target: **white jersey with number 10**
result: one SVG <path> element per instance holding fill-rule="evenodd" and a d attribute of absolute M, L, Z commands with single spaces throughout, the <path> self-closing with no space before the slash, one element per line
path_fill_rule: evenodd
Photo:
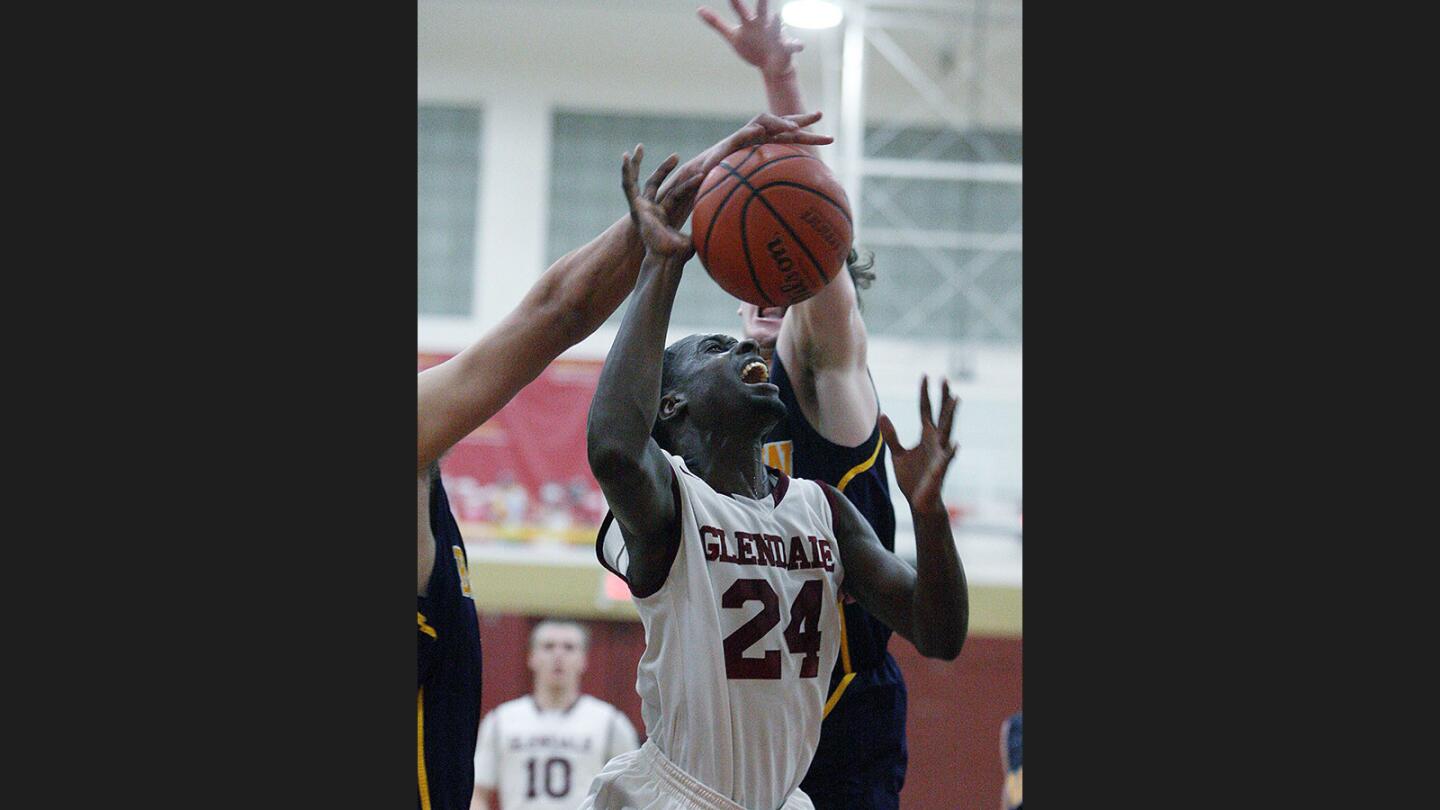
<path fill-rule="evenodd" d="M 564 709 L 542 710 L 531 695 L 500 704 L 484 718 L 479 732 L 475 762 L 475 783 L 496 791 L 503 810 L 572 810 L 582 801 L 595 774 L 615 755 L 636 749 L 639 744 L 634 727 L 619 709 L 594 697 L 582 694 L 572 706 Z"/>

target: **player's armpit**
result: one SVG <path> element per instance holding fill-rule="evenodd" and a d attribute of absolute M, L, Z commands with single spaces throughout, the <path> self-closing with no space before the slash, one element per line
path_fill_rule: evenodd
<path fill-rule="evenodd" d="M 664 453 L 652 438 L 639 460 L 620 453 L 591 452 L 591 468 L 620 527 L 628 555 L 625 578 L 633 595 L 642 598 L 651 595 L 662 586 L 678 550 L 680 539 L 678 481 Z"/>

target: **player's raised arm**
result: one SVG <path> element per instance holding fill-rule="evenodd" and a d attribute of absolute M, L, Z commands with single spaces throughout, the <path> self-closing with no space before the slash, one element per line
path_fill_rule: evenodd
<path fill-rule="evenodd" d="M 587 452 L 589 464 L 622 531 L 631 557 L 627 577 L 634 592 L 652 593 L 665 578 L 664 562 L 680 539 L 676 506 L 672 493 L 673 473 L 664 453 L 650 434 L 660 408 L 677 406 L 675 402 L 660 403 L 662 360 L 671 310 L 685 263 L 695 251 L 689 239 L 668 224 L 667 209 L 690 211 L 702 176 L 696 174 L 659 192 L 663 182 L 678 160 L 673 154 L 653 172 L 642 191 L 637 191 L 636 179 L 644 148 L 638 144 L 633 154 L 627 153 L 622 161 L 622 184 L 632 220 L 646 247 L 634 294 L 603 367 L 587 420 Z"/>
<path fill-rule="evenodd" d="M 833 139 L 802 130 L 822 116 L 820 112 L 782 117 L 763 113 L 680 168 L 667 186 L 660 188 L 677 160 L 672 154 L 652 175 L 641 192 L 636 180 L 643 153 L 640 146 L 622 161 L 622 184 L 634 226 L 646 249 L 632 301 L 605 362 L 590 411 L 587 426 L 587 453 L 590 465 L 622 530 L 630 556 L 628 577 L 633 592 L 650 593 L 662 581 L 679 537 L 669 462 L 650 434 L 659 412 L 680 405 L 672 399 L 660 402 L 664 343 L 674 299 L 685 263 L 695 252 L 690 237 L 676 230 L 693 208 L 699 185 L 708 171 L 735 150 L 760 143 L 826 144 Z"/>
<path fill-rule="evenodd" d="M 867 334 L 858 306 L 855 285 L 845 271 L 810 299 L 790 307 L 775 346 L 792 378 L 799 382 L 797 394 L 813 407 L 814 427 L 827 440 L 846 447 L 858 446 L 872 435 L 879 407 L 867 370 Z M 770 111 L 777 115 L 794 114 L 805 107 L 792 56 L 805 48 L 802 42 L 784 35 L 779 14 L 770 14 L 767 0 L 758 0 L 753 14 L 742 0 L 730 0 L 739 24 L 730 25 L 711 9 L 702 6 L 696 13 L 732 47 L 739 57 L 760 70 Z"/>
<path fill-rule="evenodd" d="M 947 382 L 942 383 L 939 423 L 932 419 L 927 379 L 921 378 L 922 436 L 916 447 L 907 450 L 898 441 L 888 417 L 880 416 L 882 434 L 892 454 L 897 483 L 909 502 L 914 520 L 918 563 L 914 569 L 881 546 L 872 529 L 852 503 L 829 486 L 824 484 L 834 513 L 837 538 L 846 572 L 844 586 L 864 607 L 913 644 L 924 656 L 952 660 L 959 655 L 968 631 L 968 588 L 949 525 L 948 515 L 940 495 L 940 485 L 957 448 L 949 439 L 958 400 L 950 395 Z"/>
<path fill-rule="evenodd" d="M 770 112 L 781 116 L 799 113 L 805 108 L 792 59 L 793 54 L 804 49 L 803 42 L 784 35 L 779 14 L 769 14 L 768 0 L 759 0 L 753 13 L 748 10 L 743 0 L 731 0 L 731 5 L 739 21 L 738 25 L 728 25 L 715 11 L 703 6 L 697 12 L 700 18 L 720 35 L 734 50 L 738 56 L 761 71 Z"/>
<path fill-rule="evenodd" d="M 776 340 L 776 351 L 796 382 L 797 394 L 813 406 L 814 428 L 827 440 L 845 447 L 857 446 L 872 436 L 879 410 L 878 400 L 868 370 L 868 333 L 859 309 L 856 288 L 849 270 L 841 268 L 834 279 L 812 297 L 788 308 Z"/>

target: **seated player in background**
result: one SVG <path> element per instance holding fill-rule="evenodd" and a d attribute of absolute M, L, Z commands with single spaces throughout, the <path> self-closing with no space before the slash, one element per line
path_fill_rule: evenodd
<path fill-rule="evenodd" d="M 475 788 L 472 810 L 495 810 L 497 794 L 502 810 L 572 810 L 580 804 L 596 772 L 615 755 L 640 747 L 634 726 L 616 706 L 580 692 L 581 677 L 587 667 L 588 631 L 578 622 L 548 619 L 537 624 L 531 633 L 528 665 L 534 676 L 533 694 L 500 704 L 483 719 L 475 757 Z"/>
<path fill-rule="evenodd" d="M 887 474 L 878 398 L 868 367 L 868 336 L 858 303 L 857 287 L 866 287 L 874 276 L 853 250 L 846 270 L 814 296 L 789 308 L 740 305 L 744 336 L 757 342 L 787 412 L 765 438 L 766 463 L 789 475 L 827 482 L 845 495 L 867 521 L 886 550 L 894 551 L 895 517 Z M 831 677 L 818 748 L 802 787 L 820 810 L 897 810 L 907 768 L 906 725 L 907 689 L 899 667 L 887 648 L 892 630 L 852 599 L 843 605 L 842 652 Z M 732 27 L 706 7 L 698 15 L 724 38 L 741 58 L 760 70 L 770 111 L 782 115 L 804 109 L 792 56 L 804 45 L 783 35 L 779 15 L 769 15 L 766 0 L 759 0 L 753 15 L 741 0 L 731 0 L 740 23 Z"/>
<path fill-rule="evenodd" d="M 787 476 L 762 464 L 762 437 L 786 412 L 753 340 L 694 334 L 665 348 L 666 329 L 685 261 L 695 252 L 689 237 L 677 231 L 655 199 L 669 167 L 661 165 L 638 194 L 635 183 L 642 149 L 624 161 L 622 186 L 646 248 L 635 292 L 602 370 L 587 424 L 588 461 L 612 509 L 596 541 L 602 562 L 627 582 L 644 626 L 647 644 L 636 676 L 648 738 L 639 751 L 617 756 L 595 777 L 583 808 L 813 808 L 800 785 L 816 748 L 830 672 L 839 654 L 841 589 L 852 595 L 927 656 L 953 660 L 962 649 L 968 621 L 968 592 L 939 487 L 957 448 L 949 441 L 956 401 L 943 384 L 938 425 L 922 382 L 922 438 L 916 448 L 891 447 L 898 483 L 911 505 L 916 527 L 918 570 L 886 551 L 857 509 L 829 485 Z"/>
<path fill-rule="evenodd" d="M 558 259 L 500 323 L 456 356 L 417 375 L 417 616 L 418 630 L 417 757 L 418 807 L 422 810 L 465 810 L 472 800 L 474 756 L 481 694 L 481 644 L 463 542 L 440 478 L 439 459 L 447 450 L 495 414 L 556 357 L 594 331 L 614 311 L 633 286 L 644 251 L 631 217 L 625 216 L 587 244 Z M 666 194 L 657 199 L 657 212 L 679 227 L 692 209 L 694 194 L 707 171 L 736 149 L 781 138 L 790 143 L 820 142 L 814 134 L 800 132 L 800 118 L 763 114 L 682 166 Z"/>

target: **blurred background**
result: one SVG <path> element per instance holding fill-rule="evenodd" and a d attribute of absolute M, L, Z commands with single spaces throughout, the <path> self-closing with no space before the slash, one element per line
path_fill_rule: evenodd
<path fill-rule="evenodd" d="M 880 403 L 907 445 L 917 438 L 919 376 L 947 377 L 962 400 L 956 429 L 961 446 L 944 491 L 971 591 L 970 639 L 957 662 L 926 661 L 898 636 L 889 645 L 909 683 L 910 768 L 902 798 L 904 808 L 987 808 L 998 806 L 1003 776 L 999 755 L 999 724 L 1022 705 L 1022 6 L 1018 0 L 850 0 L 835 27 L 787 29 L 807 46 L 795 59 L 807 106 L 826 113 L 816 128 L 837 140 L 820 150 L 852 200 L 857 247 L 874 251 L 876 282 L 860 295 Z M 627 212 L 617 177 L 620 155 L 643 141 L 649 166 L 673 150 L 686 160 L 767 108 L 760 75 L 694 14 L 701 4 L 736 22 L 727 0 L 417 0 L 418 369 L 441 362 L 472 342 L 509 312 L 551 262 L 592 238 Z M 583 690 L 621 707 L 644 736 L 634 681 L 644 635 L 624 586 L 596 563 L 593 538 L 607 507 L 584 461 L 584 423 L 601 365 L 624 308 L 594 335 L 562 357 L 497 416 L 455 447 L 441 467 L 466 543 L 486 654 L 484 710 L 531 691 L 525 655 L 529 629 L 544 615 L 583 619 L 594 639 Z M 740 334 L 737 305 L 693 259 L 677 296 L 670 340 L 699 331 Z M 910 514 L 896 488 L 897 554 L 915 561 Z"/>

